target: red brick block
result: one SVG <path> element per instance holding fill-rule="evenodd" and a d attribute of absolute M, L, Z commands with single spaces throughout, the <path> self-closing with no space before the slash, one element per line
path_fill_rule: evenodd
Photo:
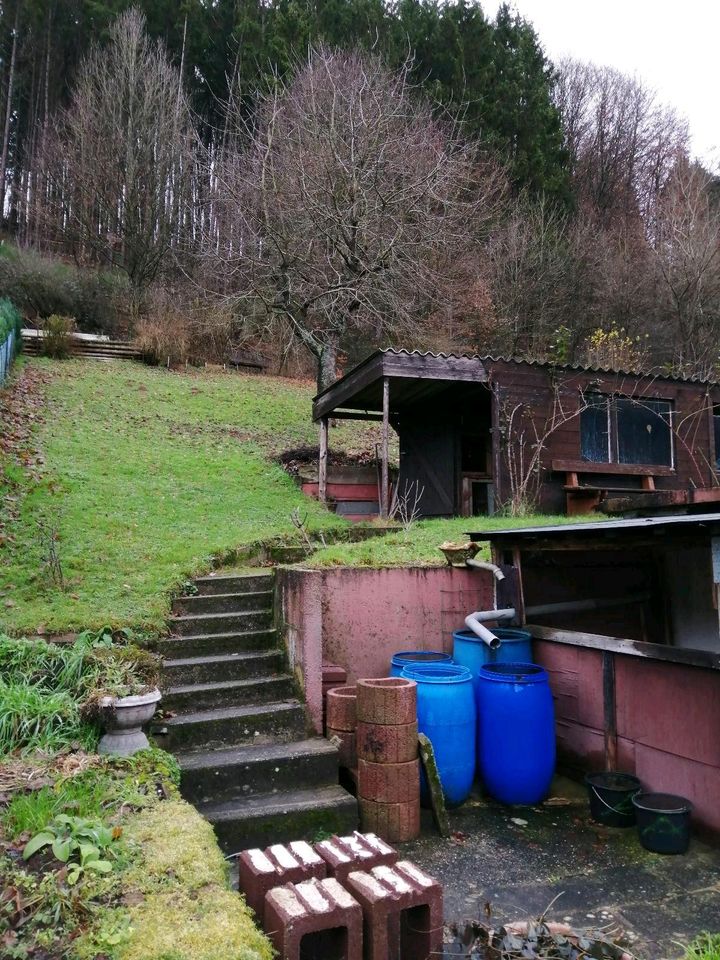
<path fill-rule="evenodd" d="M 339 686 L 328 692 L 327 699 L 327 727 L 336 730 L 354 732 L 357 724 L 356 715 L 356 686 Z"/>
<path fill-rule="evenodd" d="M 376 763 L 359 758 L 358 763 L 358 797 L 385 803 L 402 803 L 416 801 L 420 795 L 420 764 L 418 759 L 403 763 Z"/>
<path fill-rule="evenodd" d="M 340 742 L 338 747 L 339 755 L 339 766 L 353 770 L 357 765 L 356 734 L 352 732 L 335 729 L 328 726 L 326 732 L 327 739 L 331 739 L 335 736 Z"/>
<path fill-rule="evenodd" d="M 315 844 L 315 850 L 326 863 L 328 875 L 336 878 L 340 883 L 344 883 L 351 871 L 369 871 L 372 867 L 393 864 L 397 861 L 397 852 L 374 833 L 365 834 L 355 831 L 353 835 L 341 837 L 335 836 L 329 839 Z"/>
<path fill-rule="evenodd" d="M 417 838 L 420 832 L 420 805 L 419 798 L 411 802 L 386 804 L 360 798 L 359 803 L 361 825 L 364 832 L 370 831 L 377 834 L 389 843 L 405 842 Z"/>
<path fill-rule="evenodd" d="M 338 665 L 327 663 L 322 663 L 322 683 L 326 684 L 330 683 L 339 685 L 343 685 L 347 683 L 347 673 L 345 669 Z"/>
<path fill-rule="evenodd" d="M 306 957 L 340 960 L 362 960 L 363 917 L 360 905 L 333 877 L 323 880 L 311 880 L 295 885 L 291 883 L 268 891 L 265 901 L 265 931 L 279 954 L 279 960 L 299 960 Z"/>
<path fill-rule="evenodd" d="M 357 720 L 366 723 L 389 725 L 408 724 L 417 721 L 417 696 L 416 685 L 414 681 L 398 677 L 386 677 L 375 679 L 360 679 L 357 683 Z"/>
<path fill-rule="evenodd" d="M 402 861 L 391 867 L 386 866 L 376 867 L 368 872 L 351 872 L 345 886 L 362 907 L 364 928 L 365 960 L 396 960 L 400 957 L 407 957 L 413 960 L 428 960 L 442 955 L 443 917 L 443 897 L 441 885 L 410 862 Z"/>
<path fill-rule="evenodd" d="M 324 878 L 327 872 L 326 863 L 308 843 L 303 841 L 297 841 L 286 845 L 276 844 L 263 851 L 259 849 L 247 849 L 238 856 L 239 888 L 249 905 L 262 924 L 265 896 L 270 889 L 289 882 L 296 883 L 313 878 Z"/>
<path fill-rule="evenodd" d="M 390 725 L 369 724 L 358 720 L 356 731 L 356 748 L 358 758 L 375 763 L 398 763 L 409 762 L 418 758 L 418 727 L 416 722 L 406 724 Z"/>

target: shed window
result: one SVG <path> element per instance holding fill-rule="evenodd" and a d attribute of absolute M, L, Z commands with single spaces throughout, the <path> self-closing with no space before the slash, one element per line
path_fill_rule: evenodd
<path fill-rule="evenodd" d="M 614 462 L 624 464 L 672 466 L 671 403 L 667 400 L 623 398 L 597 394 L 588 398 L 587 405 L 581 412 L 581 456 L 589 462 Z"/>

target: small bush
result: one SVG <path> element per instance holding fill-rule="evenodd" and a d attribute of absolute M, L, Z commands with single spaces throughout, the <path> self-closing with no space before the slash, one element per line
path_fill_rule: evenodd
<path fill-rule="evenodd" d="M 19 344 L 22 326 L 22 316 L 11 300 L 5 297 L 0 300 L 0 344 L 2 344 L 13 331 L 15 333 Z"/>
<path fill-rule="evenodd" d="M 76 329 L 76 322 L 72 317 L 53 314 L 45 320 L 42 326 L 44 332 L 43 343 L 43 351 L 45 355 L 54 359 L 66 359 L 71 355 L 72 335 Z"/>

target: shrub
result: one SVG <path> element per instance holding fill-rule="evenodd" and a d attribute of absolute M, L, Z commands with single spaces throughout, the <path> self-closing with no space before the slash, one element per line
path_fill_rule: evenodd
<path fill-rule="evenodd" d="M 19 344 L 22 325 L 22 316 L 11 300 L 5 297 L 0 300 L 0 344 L 4 343 L 10 333 L 15 332 Z"/>
<path fill-rule="evenodd" d="M 46 356 L 56 359 L 66 359 L 71 355 L 72 335 L 76 328 L 76 322 L 72 317 L 53 314 L 45 320 L 42 326 L 44 332 L 43 343 L 43 351 Z"/>

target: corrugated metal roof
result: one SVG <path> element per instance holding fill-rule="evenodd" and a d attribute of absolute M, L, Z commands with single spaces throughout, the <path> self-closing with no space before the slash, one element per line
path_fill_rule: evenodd
<path fill-rule="evenodd" d="M 580 533 L 600 536 L 604 533 L 628 530 L 658 529 L 689 526 L 720 525 L 720 513 L 712 513 L 625 519 L 606 521 L 544 525 L 479 531 L 466 534 L 474 541 L 481 541 L 501 539 L 543 537 L 550 536 L 557 537 L 570 534 Z"/>
<path fill-rule="evenodd" d="M 409 350 L 405 348 L 383 348 L 376 351 L 367 358 L 362 363 L 374 356 L 381 354 L 386 354 L 416 356 L 429 356 L 442 359 L 474 359 L 484 362 L 503 362 L 581 372 L 597 373 L 638 377 L 647 377 L 678 382 L 688 382 L 715 385 L 719 382 L 694 375 L 686 376 L 672 376 L 662 372 L 659 368 L 652 368 L 644 370 L 633 370 L 616 367 L 595 365 L 587 366 L 580 364 L 566 364 L 521 357 L 484 354 L 472 354 L 436 353 L 431 351 Z"/>

